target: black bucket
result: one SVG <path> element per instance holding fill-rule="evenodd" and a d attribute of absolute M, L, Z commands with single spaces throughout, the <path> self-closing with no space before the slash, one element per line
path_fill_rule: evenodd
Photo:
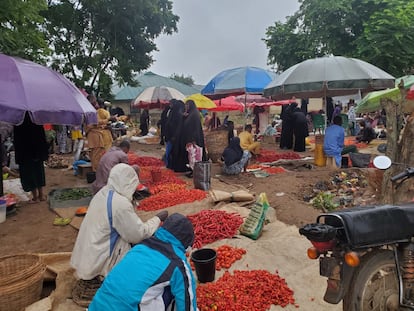
<path fill-rule="evenodd" d="M 94 172 L 88 172 L 86 175 L 87 184 L 88 183 L 93 183 L 95 181 L 96 177 L 96 173 Z"/>
<path fill-rule="evenodd" d="M 215 278 L 216 262 L 217 252 L 213 249 L 208 248 L 205 248 L 194 251 L 191 255 L 191 260 L 193 261 L 198 281 L 201 283 L 212 282 Z"/>
<path fill-rule="evenodd" d="M 341 168 L 349 168 L 349 158 L 346 156 L 342 156 L 341 164 Z"/>

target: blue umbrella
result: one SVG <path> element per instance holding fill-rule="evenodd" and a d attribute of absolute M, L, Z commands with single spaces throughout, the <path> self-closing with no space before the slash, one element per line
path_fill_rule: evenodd
<path fill-rule="evenodd" d="M 221 72 L 211 79 L 205 87 L 201 90 L 201 94 L 205 95 L 212 98 L 222 98 L 230 95 L 251 94 L 262 94 L 264 87 L 268 85 L 276 76 L 276 74 L 270 71 L 256 67 L 239 67 L 237 68 L 229 69 Z"/>

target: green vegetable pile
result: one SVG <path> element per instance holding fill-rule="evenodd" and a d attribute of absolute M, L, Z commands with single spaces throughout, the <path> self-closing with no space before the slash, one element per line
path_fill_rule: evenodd
<path fill-rule="evenodd" d="M 58 202 L 59 201 L 78 200 L 87 197 L 92 196 L 92 194 L 89 189 L 85 188 L 73 188 L 71 189 L 65 189 L 60 192 L 55 198 Z"/>
<path fill-rule="evenodd" d="M 335 204 L 334 199 L 335 195 L 329 192 L 320 192 L 316 197 L 311 200 L 312 205 L 316 208 L 320 209 L 325 212 L 334 210 L 340 205 L 336 203 Z"/>

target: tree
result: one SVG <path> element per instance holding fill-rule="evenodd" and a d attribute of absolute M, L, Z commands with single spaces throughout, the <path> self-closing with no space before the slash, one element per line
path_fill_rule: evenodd
<path fill-rule="evenodd" d="M 121 84 L 137 85 L 133 77 L 134 73 L 148 68 L 153 61 L 150 53 L 156 50 L 154 39 L 163 33 L 170 34 L 178 29 L 176 27 L 179 17 L 173 14 L 171 1 L 165 0 L 61 0 L 59 1 L 49 1 L 49 9 L 47 13 L 49 40 L 54 52 L 52 67 L 65 74 L 79 86 L 84 87 L 90 91 L 94 90 L 103 97 L 109 96 L 111 83 L 113 79 Z"/>
<path fill-rule="evenodd" d="M 406 1 L 396 0 L 394 5 L 384 10 L 374 12 L 370 18 L 366 23 L 362 35 L 356 39 L 358 54 L 367 61 L 373 63 L 382 68 L 386 68 L 386 71 L 396 76 L 400 76 L 404 74 L 410 74 L 413 68 L 414 62 L 414 1 Z"/>
<path fill-rule="evenodd" d="M 0 52 L 6 54 L 36 61 L 42 61 L 48 53 L 48 49 L 45 35 L 43 31 L 44 22 L 44 18 L 40 13 L 48 8 L 44 0 L 33 0 L 29 1 L 19 0 L 2 0 L 0 3 Z"/>
<path fill-rule="evenodd" d="M 286 23 L 278 22 L 267 29 L 265 41 L 269 50 L 268 61 L 279 69 L 284 69 L 303 60 L 324 55 L 337 55 L 360 58 L 376 65 L 389 73 L 399 76 L 409 71 L 413 66 L 414 62 L 413 22 L 413 1 L 395 0 L 300 0 L 301 5 L 298 11 L 287 19 Z"/>
<path fill-rule="evenodd" d="M 179 82 L 187 85 L 192 86 L 194 85 L 194 80 L 190 74 L 189 76 L 179 75 L 174 73 L 174 74 L 170 76 L 170 78 Z"/>

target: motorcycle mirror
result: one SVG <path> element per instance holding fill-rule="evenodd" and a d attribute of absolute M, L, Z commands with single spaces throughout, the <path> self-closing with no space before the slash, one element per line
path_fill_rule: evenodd
<path fill-rule="evenodd" d="M 373 161 L 373 164 L 376 168 L 381 169 L 387 169 L 391 166 L 392 162 L 390 158 L 386 156 L 380 155 L 381 156 L 376 156 Z"/>

